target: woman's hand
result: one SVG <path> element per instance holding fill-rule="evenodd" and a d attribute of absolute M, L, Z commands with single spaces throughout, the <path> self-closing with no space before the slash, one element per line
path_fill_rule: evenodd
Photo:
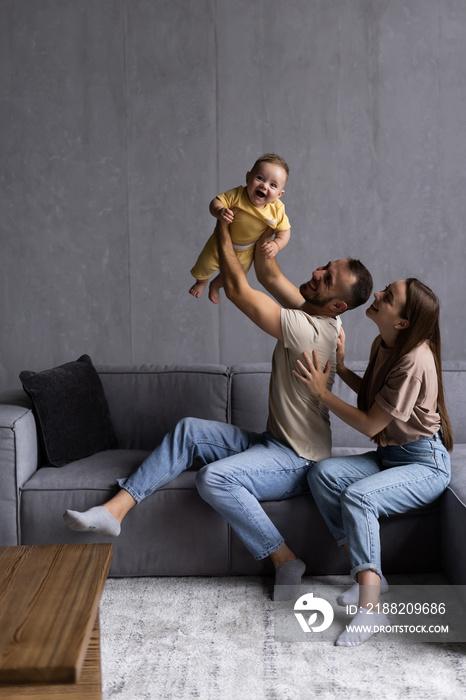
<path fill-rule="evenodd" d="M 330 362 L 328 359 L 324 371 L 322 371 L 317 351 L 313 350 L 312 359 L 306 351 L 303 354 L 306 365 L 302 363 L 298 358 L 297 362 L 299 371 L 292 370 L 296 377 L 298 377 L 305 385 L 313 396 L 320 400 L 328 390 L 327 384 L 330 373 Z"/>
<path fill-rule="evenodd" d="M 342 326 L 339 335 L 337 339 L 336 359 L 336 363 L 337 373 L 345 368 L 344 360 L 345 356 L 345 333 Z"/>

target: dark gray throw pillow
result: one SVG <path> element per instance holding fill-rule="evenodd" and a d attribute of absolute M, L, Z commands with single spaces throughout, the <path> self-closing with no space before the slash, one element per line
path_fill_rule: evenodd
<path fill-rule="evenodd" d="M 52 466 L 61 467 L 68 463 L 116 446 L 116 439 L 110 416 L 108 405 L 100 378 L 88 355 L 82 355 L 77 361 L 39 372 L 22 371 L 19 376 L 24 389 L 32 400 L 45 459 Z"/>

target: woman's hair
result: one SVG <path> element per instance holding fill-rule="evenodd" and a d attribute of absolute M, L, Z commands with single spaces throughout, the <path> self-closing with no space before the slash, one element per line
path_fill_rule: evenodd
<path fill-rule="evenodd" d="M 410 278 L 406 280 L 407 286 L 407 298 L 405 308 L 401 316 L 409 321 L 409 325 L 407 329 L 400 332 L 396 341 L 392 358 L 385 375 L 369 397 L 368 391 L 377 353 L 373 353 L 371 359 L 364 375 L 358 397 L 358 406 L 361 410 L 368 411 L 375 396 L 383 385 L 388 374 L 400 358 L 422 343 L 427 342 L 433 354 L 437 374 L 438 388 L 437 408 L 440 418 L 445 447 L 450 451 L 453 447 L 453 438 L 451 425 L 445 403 L 442 377 L 441 344 L 439 321 L 439 302 L 432 290 L 415 278 Z M 381 431 L 373 439 L 378 445 L 386 445 L 385 432 Z"/>

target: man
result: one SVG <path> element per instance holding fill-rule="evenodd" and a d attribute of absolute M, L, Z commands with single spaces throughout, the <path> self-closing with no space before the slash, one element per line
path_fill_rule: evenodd
<path fill-rule="evenodd" d="M 287 498 L 308 490 L 306 475 L 313 463 L 330 456 L 331 436 L 327 410 L 305 392 L 292 371 L 303 352 L 316 349 L 323 365 L 329 357 L 332 365 L 331 382 L 335 372 L 335 352 L 340 326 L 339 314 L 366 302 L 372 290 L 372 277 L 359 261 L 343 259 L 331 262 L 313 272 L 311 280 L 298 289 L 281 273 L 275 258 L 267 260 L 262 254 L 258 243 L 255 263 L 258 279 L 284 308 L 263 292 L 251 288 L 234 251 L 227 224 L 218 222 L 217 229 L 220 264 L 226 296 L 260 328 L 277 339 L 271 372 L 267 433 L 256 434 L 226 423 L 188 418 L 182 419 L 145 461 L 128 479 L 119 480 L 121 490 L 107 503 L 84 512 L 66 511 L 64 519 L 73 530 L 97 532 L 108 536 L 118 536 L 123 519 L 132 507 L 191 466 L 195 458 L 205 464 L 198 473 L 196 482 L 200 495 L 223 515 L 256 559 L 270 558 L 275 567 L 275 585 L 299 585 L 306 566 L 289 548 L 260 505 L 260 501 Z"/>
<path fill-rule="evenodd" d="M 324 459 L 323 455 L 331 453 L 331 436 L 328 412 L 304 390 L 292 372 L 303 352 L 317 351 L 322 365 L 331 360 L 331 384 L 335 374 L 335 350 L 341 325 L 339 315 L 366 302 L 372 292 L 372 278 L 368 270 L 357 260 L 339 259 L 315 270 L 311 279 L 297 289 L 281 272 L 275 258 L 268 259 L 262 254 L 259 241 L 256 246 L 255 266 L 258 279 L 281 305 L 262 292 L 251 288 L 234 252 L 227 225 L 219 222 L 217 229 L 220 264 L 226 296 L 259 327 L 278 340 L 273 357 L 269 396 L 269 415 L 266 433 L 256 437 L 244 453 L 208 465 L 199 472 L 197 482 L 199 492 L 231 525 L 257 560 L 269 555 L 275 567 L 275 585 L 299 584 L 306 565 L 294 555 L 260 505 L 260 501 L 275 500 L 296 495 L 307 490 L 307 474 L 313 463 Z"/>

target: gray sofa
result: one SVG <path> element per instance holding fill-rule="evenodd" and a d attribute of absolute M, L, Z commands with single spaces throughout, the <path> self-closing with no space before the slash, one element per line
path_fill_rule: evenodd
<path fill-rule="evenodd" d="M 65 508 L 83 510 L 106 500 L 116 490 L 116 479 L 128 476 L 180 418 L 190 416 L 229 422 L 256 431 L 265 430 L 270 369 L 269 364 L 250 364 L 229 367 L 214 365 L 163 366 L 97 366 L 107 399 L 119 449 L 107 450 L 58 468 L 39 465 L 36 424 L 29 400 L 22 389 L 0 394 L 0 545 L 107 541 L 95 535 L 71 532 L 62 521 Z M 111 576 L 206 575 L 210 576 L 270 574 L 272 569 L 269 560 L 255 561 L 224 520 L 201 499 L 195 487 L 195 467 L 191 468 L 129 512 L 120 536 L 115 540 Z M 466 555 L 461 544 L 466 527 L 466 362 L 445 364 L 444 372 L 447 401 L 455 433 L 455 448 L 452 455 L 453 473 L 451 484 L 439 501 L 427 508 L 408 514 L 380 520 L 384 573 L 415 573 L 444 571 L 452 584 L 466 584 Z M 307 563 L 307 575 L 348 573 L 347 555 L 331 537 L 309 493 L 289 500 L 263 503 L 264 508 L 281 531 L 290 547 Z M 368 440 L 336 419 L 332 419 L 334 454 L 356 453 L 375 448 Z M 353 400 L 351 393 L 337 378 L 334 391 L 346 400 Z M 352 369 L 363 372 L 364 364 L 352 363 Z"/>

